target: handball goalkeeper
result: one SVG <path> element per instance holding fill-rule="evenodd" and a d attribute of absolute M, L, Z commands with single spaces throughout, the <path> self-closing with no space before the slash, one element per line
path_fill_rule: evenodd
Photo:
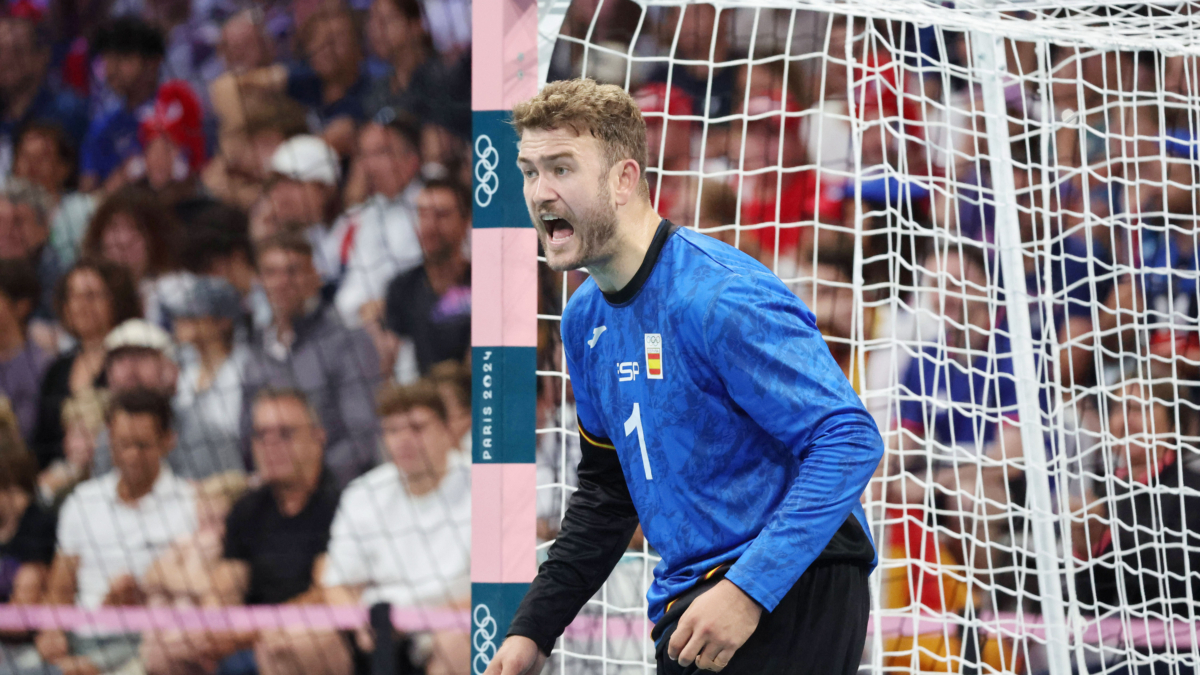
<path fill-rule="evenodd" d="M 652 207 L 646 177 L 646 125 L 633 99 L 620 88 L 580 79 L 552 83 L 513 110 L 525 199 L 550 267 L 558 271 L 586 268 L 590 277 L 571 298 L 562 318 L 562 341 L 575 397 L 582 450 L 578 490 L 572 495 L 558 536 L 489 667 L 486 675 L 538 674 L 556 640 L 614 569 L 638 523 L 661 559 L 648 593 L 659 674 L 705 671 L 753 674 L 855 674 L 863 651 L 869 608 L 868 576 L 877 559 L 860 498 L 884 451 L 880 434 L 824 342 L 811 311 L 770 270 L 738 250 L 661 218 Z"/>

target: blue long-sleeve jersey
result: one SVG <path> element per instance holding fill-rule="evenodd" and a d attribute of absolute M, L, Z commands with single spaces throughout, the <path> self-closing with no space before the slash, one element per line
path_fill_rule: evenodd
<path fill-rule="evenodd" d="M 625 290 L 605 295 L 590 279 L 579 288 L 563 313 L 562 336 L 582 434 L 593 444 L 615 448 L 644 535 L 662 557 L 648 595 L 651 621 L 660 619 L 669 600 L 681 594 L 712 569 L 733 562 L 726 577 L 770 611 L 841 531 L 833 553 L 874 565 L 875 555 L 860 498 L 882 455 L 884 449 L 878 429 L 829 352 L 810 310 L 767 269 L 742 252 L 708 237 L 663 221 L 645 263 Z"/>
<path fill-rule="evenodd" d="M 619 561 L 638 523 L 662 559 L 648 594 L 650 619 L 658 623 L 670 602 L 717 570 L 771 612 L 815 560 L 874 566 L 876 555 L 859 499 L 884 452 L 879 432 L 829 352 L 809 310 L 767 268 L 728 245 L 662 221 L 640 269 L 623 290 L 606 295 L 590 279 L 579 288 L 564 311 L 562 335 L 580 423 L 581 449 L 577 491 L 572 495 L 559 535 L 510 625 L 508 634 L 529 637 L 545 654 Z"/>

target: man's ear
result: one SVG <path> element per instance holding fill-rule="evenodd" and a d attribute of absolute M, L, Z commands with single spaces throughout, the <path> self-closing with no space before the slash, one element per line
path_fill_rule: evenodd
<path fill-rule="evenodd" d="M 624 159 L 615 163 L 610 171 L 610 177 L 615 183 L 612 189 L 612 194 L 617 206 L 623 206 L 637 198 L 642 177 L 642 171 L 637 161 L 632 159 Z"/>

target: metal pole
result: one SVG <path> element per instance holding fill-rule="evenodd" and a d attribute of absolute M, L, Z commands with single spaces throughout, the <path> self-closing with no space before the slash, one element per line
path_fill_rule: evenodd
<path fill-rule="evenodd" d="M 1004 93 L 1006 65 L 1003 36 L 972 30 L 971 37 L 975 72 L 979 79 L 983 96 L 990 161 L 990 170 L 995 202 L 995 230 L 1010 333 L 1011 356 L 1015 378 L 1028 494 L 1031 504 L 1030 514 L 1043 616 L 1046 623 L 1046 647 L 1050 675 L 1070 675 L 1071 670 L 1054 520 L 1044 439 L 1040 423 L 1039 389 L 1041 385 L 1034 364 L 1034 353 L 1029 310 L 1029 296 L 1023 262 Z M 1001 17 L 992 13 L 997 23 Z"/>

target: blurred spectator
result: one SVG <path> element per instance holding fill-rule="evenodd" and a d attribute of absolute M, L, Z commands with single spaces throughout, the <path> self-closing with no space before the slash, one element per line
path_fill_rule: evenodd
<path fill-rule="evenodd" d="M 61 458 L 55 460 L 38 476 L 39 497 L 43 503 L 58 507 L 78 483 L 91 477 L 91 473 L 96 447 L 101 436 L 106 434 L 105 419 L 108 398 L 105 390 L 87 389 L 73 395 L 62 403 L 61 423 L 64 433 Z"/>
<path fill-rule="evenodd" d="M 25 260 L 0 260 L 0 391 L 8 400 L 19 422 L 20 438 L 31 440 L 35 427 L 42 380 L 52 357 L 28 338 L 28 322 L 40 295 L 37 277 L 32 267 Z"/>
<path fill-rule="evenodd" d="M 220 135 L 220 150 L 203 171 L 202 180 L 209 193 L 220 200 L 243 209 L 249 209 L 262 194 L 269 175 L 270 160 L 278 147 L 289 138 L 307 133 L 308 129 L 305 110 L 301 105 L 281 94 L 266 94 L 244 100 L 244 109 L 236 125 L 223 128 Z"/>
<path fill-rule="evenodd" d="M 142 152 L 138 137 L 140 122 L 151 113 L 159 84 L 160 68 L 165 52 L 163 36 L 154 28 L 137 18 L 125 17 L 113 21 L 100 31 L 93 46 L 94 53 L 103 58 L 105 81 L 120 100 L 119 106 L 93 119 L 81 149 L 81 189 L 89 192 L 103 185 L 116 170 Z M 115 179 L 118 184 L 126 180 L 122 174 Z"/>
<path fill-rule="evenodd" d="M 456 447 L 469 457 L 472 443 L 472 407 L 471 392 L 472 376 L 470 367 L 462 361 L 448 360 L 436 364 L 429 370 L 428 379 L 436 388 L 441 397 L 446 413 L 446 422 L 456 441 Z"/>
<path fill-rule="evenodd" d="M 737 67 L 722 64 L 730 59 L 730 40 L 732 36 L 731 10 L 722 11 L 718 20 L 716 6 L 711 4 L 696 4 L 667 10 L 659 27 L 661 44 L 670 46 L 678 39 L 673 55 L 675 66 L 663 62 L 648 76 L 651 81 L 666 83 L 670 77 L 671 84 L 691 97 L 696 113 L 711 118 L 725 117 L 732 112 Z M 695 65 L 678 63 L 680 61 L 700 62 Z"/>
<path fill-rule="evenodd" d="M 335 3 L 313 12 L 304 22 L 298 36 L 298 43 L 306 61 L 288 66 L 278 64 L 239 74 L 229 73 L 217 79 L 210 89 L 215 110 L 225 126 L 239 118 L 243 99 L 265 92 L 283 92 L 305 106 L 318 122 L 322 137 L 342 155 L 347 156 L 353 152 L 355 126 L 366 119 L 364 100 L 369 83 L 356 23 L 351 12 Z"/>
<path fill-rule="evenodd" d="M 426 23 L 435 49 L 447 60 L 454 60 L 464 56 L 469 66 L 471 39 L 471 4 L 465 0 L 431 0 L 422 3 Z"/>
<path fill-rule="evenodd" d="M 919 217 L 926 212 L 931 190 L 925 184 L 905 174 L 905 170 L 891 165 L 896 161 L 899 151 L 895 146 L 900 135 L 893 118 L 882 118 L 879 106 L 870 106 L 862 113 L 864 130 L 860 148 L 861 176 L 858 180 L 857 188 L 862 194 L 863 199 L 874 204 L 896 208 L 907 217 L 915 213 Z M 910 165 L 907 169 L 911 170 L 917 168 Z"/>
<path fill-rule="evenodd" d="M 359 153 L 356 160 L 365 176 L 371 195 L 365 204 L 346 213 L 343 218 L 352 221 L 348 226 L 354 230 L 353 248 L 336 297 L 336 304 L 344 320 L 352 324 L 378 322 L 388 281 L 422 263 L 422 254 L 416 231 L 416 201 L 422 185 L 417 178 L 420 170 L 419 139 L 415 125 L 401 117 L 385 125 L 373 123 L 364 127 L 359 137 Z"/>
<path fill-rule="evenodd" d="M 147 605 L 153 607 L 200 607 L 212 602 L 217 595 L 213 584 L 214 571 L 221 558 L 226 532 L 226 520 L 233 505 L 247 490 L 247 476 L 240 471 L 214 475 L 196 484 L 197 529 L 193 533 L 173 542 L 167 552 L 157 560 L 147 573 L 143 585 L 147 598 Z M 219 634 L 212 631 L 194 632 L 167 629 L 147 631 L 143 634 L 140 653 L 146 673 L 167 673 L 194 658 L 217 653 Z M 210 656 L 200 670 L 211 673 L 216 667 L 216 660 Z"/>
<path fill-rule="evenodd" d="M 170 335 L 157 326 L 141 319 L 130 319 L 117 326 L 105 337 L 104 344 L 106 350 L 105 377 L 109 394 L 115 398 L 129 391 L 145 389 L 170 399 L 174 395 L 179 369 L 173 358 L 174 348 Z M 109 436 L 102 432 L 96 441 L 92 465 L 92 476 L 99 476 L 111 470 L 114 460 Z"/>
<path fill-rule="evenodd" d="M 252 204 L 248 212 L 249 237 L 252 245 L 256 245 L 260 242 L 285 231 L 276 215 L 273 204 L 268 195 L 264 194 Z"/>
<path fill-rule="evenodd" d="M 195 489 L 188 483 L 174 476 L 163 460 L 170 453 L 174 440 L 169 399 L 147 390 L 131 390 L 114 399 L 107 418 L 114 449 L 114 471 L 80 484 L 64 503 L 58 523 L 58 550 L 51 569 L 47 593 L 48 603 L 95 609 L 104 606 L 141 605 L 144 601 L 142 582 L 153 562 L 163 554 L 171 542 L 196 530 Z M 44 661 L 66 673 L 110 672 L 130 662 L 138 653 L 139 635 L 95 631 L 68 635 L 60 631 L 43 631 L 38 634 L 36 644 Z"/>
<path fill-rule="evenodd" d="M 944 288 L 929 289 L 938 295 L 932 306 L 941 316 L 938 334 L 922 336 L 924 344 L 900 378 L 904 398 L 899 403 L 899 422 L 908 433 L 900 436 L 931 440 L 942 446 L 939 452 L 960 453 L 954 457 L 974 457 L 988 450 L 997 437 L 1000 418 L 1016 416 L 1016 388 L 1007 333 L 998 330 L 988 302 L 989 277 L 987 263 L 978 248 L 964 245 L 930 253 L 923 264 L 945 280 Z M 948 401 L 948 405 L 931 406 L 933 401 Z"/>
<path fill-rule="evenodd" d="M 165 39 L 165 52 L 163 70 L 172 77 L 187 81 L 198 93 L 202 93 L 209 82 L 224 70 L 219 51 L 221 21 L 248 4 L 240 0 L 206 0 L 202 2 L 181 2 L 177 0 L 116 0 L 112 15 L 136 13 L 160 31 Z"/>
<path fill-rule="evenodd" d="M 137 284 L 147 318 L 156 323 L 161 323 L 161 310 L 158 305 L 157 281 L 164 274 L 176 269 L 175 245 L 177 241 L 175 222 L 170 211 L 146 187 L 126 186 L 110 195 L 100 204 L 89 225 L 83 241 L 83 255 L 108 260 L 128 268 Z"/>
<path fill-rule="evenodd" d="M 691 144 L 693 124 L 691 120 L 677 118 L 692 116 L 694 112 L 692 98 L 678 88 L 670 89 L 663 83 L 652 83 L 643 86 L 634 93 L 635 100 L 645 118 L 647 134 L 648 166 L 644 168 L 653 202 L 659 214 L 667 214 L 676 208 L 676 202 L 683 198 L 693 177 L 685 175 L 673 175 L 674 172 L 686 172 L 692 168 Z"/>
<path fill-rule="evenodd" d="M 398 276 L 388 284 L 386 296 L 386 327 L 396 335 L 412 341 L 420 374 L 425 375 L 434 364 L 449 359 L 463 361 L 470 346 L 470 303 L 471 265 L 463 249 L 471 222 L 470 198 L 466 190 L 453 181 L 428 181 L 418 197 L 418 235 L 424 256 L 424 264 Z"/>
<path fill-rule="evenodd" d="M 272 41 L 268 39 L 260 19 L 260 13 L 254 9 L 247 9 L 236 13 L 223 23 L 220 35 L 219 52 L 226 71 L 236 75 L 269 66 L 274 60 L 274 49 Z"/>
<path fill-rule="evenodd" d="M 241 450 L 239 418 L 242 406 L 241 375 L 247 355 L 246 346 L 235 343 L 235 325 L 241 314 L 241 299 L 236 289 L 220 277 L 186 275 L 178 293 L 164 299 L 165 310 L 171 322 L 177 342 L 191 351 L 180 370 L 174 401 L 179 439 L 176 451 L 168 459 L 176 474 L 186 478 L 203 479 L 214 474 L 246 469 Z"/>
<path fill-rule="evenodd" d="M 1112 258 L 1095 236 L 1090 239 L 1082 227 L 1064 233 L 1059 217 L 1046 217 L 1046 211 L 1059 211 L 1057 200 L 1060 190 L 1050 186 L 1051 204 L 1043 203 L 1043 181 L 1053 181 L 1040 167 L 1040 153 L 1036 144 L 1029 146 L 1024 142 L 1014 142 L 1011 147 L 1013 182 L 1016 196 L 1017 218 L 1021 240 L 1031 254 L 1023 255 L 1026 287 L 1030 295 L 1030 317 L 1033 341 L 1045 351 L 1048 364 L 1052 350 L 1061 350 L 1066 358 L 1059 358 L 1061 382 L 1068 387 L 1072 385 L 1090 386 L 1096 382 L 1094 332 L 1105 331 L 1117 322 L 1110 312 L 1098 312 L 1099 323 L 1093 320 L 1094 306 L 1113 306 Z M 987 178 L 979 190 L 959 188 L 958 210 L 962 235 L 988 245 L 990 257 L 995 255 L 995 195 Z M 1041 376 L 1047 384 L 1056 382 L 1056 374 L 1043 372 Z M 1043 392 L 1043 410 L 1049 410 L 1048 392 Z"/>
<path fill-rule="evenodd" d="M 251 420 L 249 405 L 258 389 L 265 387 L 293 387 L 304 392 L 318 414 L 327 439 L 326 464 L 336 484 L 342 486 L 378 463 L 377 444 L 378 423 L 374 411 L 374 391 L 380 379 L 379 359 L 369 337 L 362 330 L 346 328 L 334 308 L 320 299 L 320 278 L 313 263 L 311 245 L 297 233 L 282 233 L 261 243 L 257 249 L 258 271 L 273 312 L 273 322 L 254 339 L 243 377 L 245 401 L 242 414 L 243 444 L 248 439 Z"/>
<path fill-rule="evenodd" d="M 50 42 L 31 19 L 8 16 L 0 19 L 0 62 L 5 66 L 0 71 L 0 145 L 0 173 L 7 174 L 13 160 L 14 137 L 27 125 L 34 122 L 50 123 L 62 129 L 75 147 L 82 141 L 88 125 L 87 103 L 73 93 L 55 87 L 47 75 L 51 56 Z"/>
<path fill-rule="evenodd" d="M 378 410 L 383 430 L 383 441 L 390 460 L 350 484 L 343 494 L 330 534 L 328 561 L 322 578 L 330 604 L 386 604 L 408 608 L 447 607 L 464 609 L 470 607 L 470 559 L 471 481 L 469 459 L 454 451 L 458 436 L 451 430 L 441 396 L 432 383 L 424 382 L 409 387 L 393 388 L 382 394 Z M 396 659 L 401 672 L 417 667 L 465 672 L 470 656 L 469 640 L 466 633 L 435 635 L 430 661 L 447 663 L 412 664 L 410 640 L 397 640 Z M 368 661 L 365 655 L 375 650 L 375 641 L 369 630 L 361 629 L 355 634 L 356 661 Z"/>
<path fill-rule="evenodd" d="M 862 378 L 855 361 L 852 346 L 854 319 L 854 296 L 851 282 L 854 268 L 854 251 L 848 246 L 818 247 L 815 268 L 811 270 L 811 277 L 802 283 L 788 284 L 795 288 L 797 294 L 815 315 L 818 329 L 821 333 L 831 353 L 856 392 L 863 392 Z"/>
<path fill-rule="evenodd" d="M 1131 309 L 1140 309 L 1137 320 L 1145 329 L 1144 338 L 1150 357 L 1153 377 L 1171 377 L 1186 381 L 1200 380 L 1200 299 L 1197 295 L 1200 284 L 1200 254 L 1197 249 L 1199 215 L 1194 200 L 1194 187 L 1189 183 L 1185 187 L 1167 186 L 1166 212 L 1162 216 L 1143 219 L 1140 231 L 1140 275 L 1123 277 L 1119 287 L 1100 314 L 1100 329 L 1118 322 L 1128 329 L 1133 323 Z M 1078 279 L 1087 275 L 1087 262 L 1076 266 L 1070 279 Z M 1136 344 L 1132 335 L 1127 334 L 1121 338 L 1124 345 Z M 1200 388 L 1191 386 L 1193 400 L 1200 396 Z M 1078 284 L 1086 289 L 1090 284 Z"/>
<path fill-rule="evenodd" d="M 746 253 L 752 257 L 758 258 L 761 248 L 756 237 L 749 235 L 736 226 L 738 213 L 737 193 L 728 184 L 709 179 L 702 182 L 693 181 L 687 186 L 687 190 L 666 214 L 667 218 L 680 226 L 692 227 Z M 776 267 L 776 273 L 784 280 L 789 276 L 781 267 Z"/>
<path fill-rule="evenodd" d="M 249 224 L 246 212 L 222 203 L 215 203 L 204 208 L 189 220 L 182 233 L 179 258 L 185 270 L 196 275 L 221 277 L 237 290 L 240 312 L 235 322 L 235 329 L 239 340 L 246 341 L 251 326 L 263 327 L 270 321 L 270 308 L 256 275 L 253 250 L 249 237 Z"/>
<path fill-rule="evenodd" d="M 914 215 L 904 229 L 896 228 L 894 212 L 888 213 L 888 202 L 873 201 L 864 194 L 861 201 L 862 213 L 862 270 L 865 300 L 869 301 L 902 296 L 913 289 L 918 268 L 931 238 L 923 236 L 912 236 L 910 227 L 914 226 L 920 231 L 936 231 L 927 219 Z M 835 245 L 853 246 L 856 214 L 855 195 L 848 193 L 842 204 L 841 230 L 821 226 L 817 233 L 817 250 L 826 247 L 828 239 L 837 239 Z M 907 205 L 899 207 L 906 221 L 911 211 Z M 879 313 L 891 311 L 878 306 Z"/>
<path fill-rule="evenodd" d="M 45 469 L 55 460 L 63 457 L 62 405 L 69 397 L 90 389 L 105 387 L 104 369 L 106 356 L 105 338 L 117 324 L 142 315 L 139 297 L 131 276 L 125 268 L 105 260 L 84 259 L 76 263 L 64 276 L 55 290 L 55 309 L 63 328 L 77 342 L 74 348 L 58 357 L 50 366 L 43 380 L 37 424 L 32 444 L 40 468 Z"/>
<path fill-rule="evenodd" d="M 287 140 L 276 149 L 270 160 L 272 179 L 266 193 L 275 223 L 284 228 L 301 228 L 313 247 L 315 263 L 323 281 L 332 287 L 336 286 L 342 275 L 352 247 L 354 234 L 347 221 L 337 221 L 340 208 L 338 185 L 341 174 L 337 155 L 329 145 L 319 138 L 311 135 L 300 135 Z"/>
<path fill-rule="evenodd" d="M 197 275 L 222 277 L 243 297 L 250 293 L 255 284 L 255 274 L 253 253 L 248 234 L 248 218 L 243 210 L 220 203 L 215 203 L 204 208 L 190 220 L 182 234 L 179 258 L 185 270 Z"/>
<path fill-rule="evenodd" d="M 13 176 L 29 181 L 45 190 L 50 200 L 50 241 L 63 265 L 73 264 L 79 254 L 86 227 L 95 209 L 96 197 L 72 190 L 76 171 L 76 146 L 59 126 L 33 121 L 22 128 L 16 140 Z"/>
<path fill-rule="evenodd" d="M 38 604 L 42 602 L 47 574 L 54 555 L 55 545 L 56 514 L 37 500 L 37 462 L 16 439 L 0 439 L 0 604 Z M 0 645 L 0 664 L 9 659 L 4 654 L 11 650 L 14 658 L 17 651 L 10 645 Z"/>
<path fill-rule="evenodd" d="M 763 255 L 772 255 L 778 246 L 780 254 L 810 248 L 813 232 L 808 223 L 823 215 L 827 221 L 841 217 L 841 186 L 832 186 L 828 177 L 819 181 L 817 171 L 801 168 L 806 162 L 802 137 L 799 130 L 799 105 L 780 89 L 751 94 L 744 105 L 738 104 L 738 112 L 747 116 L 746 123 L 736 122 L 731 125 L 732 139 L 731 146 L 737 154 L 729 159 L 742 172 L 758 172 L 737 177 L 742 199 L 742 225 L 778 223 L 779 227 L 756 228 L 750 231 L 759 240 Z"/>
<path fill-rule="evenodd" d="M 195 483 L 197 527 L 195 531 L 173 542 L 169 550 L 159 558 L 148 572 L 143 585 L 149 606 L 200 606 L 213 595 L 212 569 L 220 559 L 225 538 L 226 520 L 233 505 L 248 489 L 247 475 L 241 471 L 232 471 L 213 475 Z"/>
<path fill-rule="evenodd" d="M 1087 612 L 1105 616 L 1117 609 L 1138 617 L 1191 619 L 1197 608 L 1189 589 L 1197 585 L 1200 565 L 1200 474 L 1188 463 L 1187 450 L 1178 443 L 1175 385 L 1167 382 L 1153 387 L 1137 379 L 1111 389 L 1106 398 L 1111 432 L 1115 438 L 1107 465 L 1113 468 L 1110 476 L 1095 482 L 1095 489 L 1109 490 L 1107 494 L 1087 494 L 1086 526 L 1076 527 L 1075 556 L 1096 562 L 1075 575 L 1080 601 Z"/>
<path fill-rule="evenodd" d="M 433 96 L 439 85 L 436 75 L 436 56 L 422 20 L 421 6 L 417 0 L 375 0 L 369 5 L 365 27 L 368 49 L 383 65 L 384 76 L 374 79 L 365 97 L 366 113 L 369 118 L 376 119 L 382 109 L 389 108 L 395 113 L 405 113 L 418 116 L 426 104 L 421 98 Z"/>
<path fill-rule="evenodd" d="M 207 160 L 203 125 L 203 109 L 197 96 L 185 82 L 177 80 L 165 83 L 158 90 L 152 111 L 141 120 L 137 137 L 143 150 L 142 159 L 127 168 L 127 176 L 162 196 L 164 203 L 173 204 L 195 193 L 198 177 Z"/>
<path fill-rule="evenodd" d="M 0 194 L 0 258 L 25 260 L 35 267 L 42 294 L 33 310 L 33 317 L 46 322 L 53 321 L 53 290 L 65 270 L 54 248 L 48 244 L 50 233 L 48 219 L 50 203 L 44 190 L 34 184 L 18 179 L 11 179 Z"/>
<path fill-rule="evenodd" d="M 259 392 L 250 406 L 252 444 L 255 467 L 262 486 L 244 495 L 234 505 L 227 519 L 222 559 L 211 576 L 217 602 L 228 605 L 246 604 L 317 603 L 323 599 L 319 582 L 325 563 L 324 556 L 340 494 L 336 479 L 325 469 L 326 435 L 305 394 L 297 390 L 267 388 Z M 346 673 L 349 667 L 340 634 L 305 632 L 261 631 L 256 635 L 223 636 L 206 652 L 175 655 L 183 664 L 208 662 L 232 653 L 223 669 L 243 670 L 256 664 L 262 675 Z"/>
<path fill-rule="evenodd" d="M 463 64 L 469 68 L 469 55 L 464 58 L 439 57 L 434 51 L 423 21 L 421 6 L 417 0 L 374 0 L 370 5 L 366 30 L 369 47 L 374 55 L 386 64 L 384 74 L 373 81 L 365 97 L 365 110 L 370 119 L 384 123 L 392 118 L 408 114 L 413 116 L 423 125 L 436 125 L 462 137 L 470 137 L 470 80 Z"/>
<path fill-rule="evenodd" d="M 442 178 L 453 179 L 465 185 L 471 183 L 472 169 L 469 128 L 464 126 L 453 130 L 438 123 L 426 123 L 421 128 L 421 140 L 420 153 L 423 161 L 422 176 L 429 178 Z M 443 121 L 449 122 L 451 118 L 447 118 Z M 463 102 L 468 99 L 464 95 Z"/>

